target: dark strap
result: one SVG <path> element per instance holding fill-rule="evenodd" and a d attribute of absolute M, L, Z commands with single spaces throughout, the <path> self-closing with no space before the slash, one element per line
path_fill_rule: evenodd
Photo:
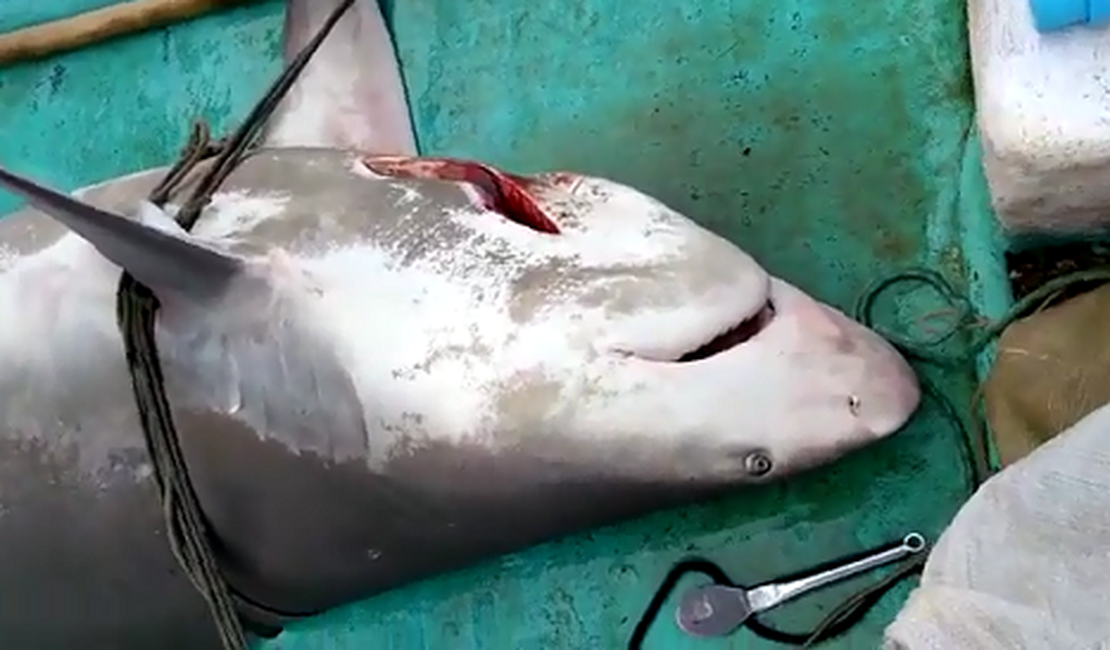
<path fill-rule="evenodd" d="M 143 432 L 166 521 L 168 541 L 177 559 L 194 585 L 208 603 L 225 650 L 245 650 L 248 646 L 241 613 L 246 610 L 256 614 L 260 612 L 278 620 L 290 616 L 250 600 L 230 587 L 221 573 L 212 546 L 213 534 L 193 489 L 166 394 L 155 338 L 156 314 L 160 304 L 152 291 L 124 271 L 117 292 L 117 322 L 124 340 L 128 369 Z M 346 0 L 338 6 L 310 43 L 289 64 L 233 135 L 226 143 L 211 143 L 204 125 L 194 126 L 189 143 L 180 158 L 149 198 L 155 205 L 162 205 L 198 163 L 214 155 L 218 156 L 177 214 L 177 220 L 185 230 L 191 229 L 214 192 L 242 159 L 269 118 L 320 44 L 354 0 Z"/>

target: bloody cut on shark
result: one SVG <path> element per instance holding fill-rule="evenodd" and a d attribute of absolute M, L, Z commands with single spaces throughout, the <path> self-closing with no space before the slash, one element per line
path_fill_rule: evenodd
<path fill-rule="evenodd" d="M 919 404 L 919 387 L 909 365 L 882 337 L 768 272 L 743 250 L 649 195 L 613 180 L 571 173 L 516 176 L 474 162 L 418 157 L 392 47 L 375 1 L 364 0 L 345 14 L 284 99 L 262 146 L 228 175 L 189 233 L 172 220 L 179 196 L 161 208 L 144 201 L 167 170 L 147 170 L 64 195 L 6 171 L 0 185 L 25 196 L 33 206 L 0 221 L 0 241 L 10 253 L 0 264 L 0 307 L 19 316 L 0 329 L 1 494 L 8 495 L 0 523 L 0 624 L 8 648 L 72 648 L 93 637 L 118 648 L 196 648 L 215 641 L 206 609 L 169 549 L 115 320 L 116 291 L 123 269 L 152 290 L 160 302 L 156 335 L 165 384 L 194 490 L 215 537 L 220 569 L 239 594 L 290 614 L 314 612 L 568 533 L 700 498 L 723 489 L 787 477 L 890 435 L 904 424 Z M 337 3 L 291 0 L 285 21 L 286 54 L 299 50 Z"/>
<path fill-rule="evenodd" d="M 366 157 L 362 162 L 371 172 L 388 177 L 401 178 L 426 178 L 457 181 L 476 191 L 479 205 L 512 221 L 540 232 L 558 234 L 558 227 L 547 217 L 526 190 L 529 180 L 522 177 L 503 173 L 483 163 L 443 158 L 385 157 Z"/>

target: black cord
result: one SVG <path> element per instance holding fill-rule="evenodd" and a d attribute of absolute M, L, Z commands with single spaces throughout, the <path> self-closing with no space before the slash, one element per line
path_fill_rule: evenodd
<path fill-rule="evenodd" d="M 924 562 L 924 557 L 920 556 L 904 563 L 895 571 L 882 580 L 856 594 L 828 615 L 812 631 L 805 633 L 795 633 L 780 630 L 761 622 L 757 616 L 752 616 L 744 624 L 752 633 L 771 641 L 791 645 L 808 646 L 842 634 L 859 622 L 887 591 L 907 576 L 920 570 Z M 680 579 L 689 574 L 700 573 L 709 577 L 714 584 L 737 587 L 720 566 L 704 558 L 692 557 L 678 562 L 666 575 L 636 625 L 629 639 L 628 650 L 640 650 L 648 631 Z"/>

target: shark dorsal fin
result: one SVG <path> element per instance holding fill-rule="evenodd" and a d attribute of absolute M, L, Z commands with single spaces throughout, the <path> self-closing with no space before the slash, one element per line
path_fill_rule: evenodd
<path fill-rule="evenodd" d="M 86 240 L 108 259 L 157 292 L 168 290 L 194 301 L 203 301 L 218 298 L 244 269 L 243 261 L 192 241 L 184 231 L 173 233 L 170 227 L 154 227 L 105 211 L 6 170 L 0 167 L 0 187 L 22 197 L 32 206 L 56 220 Z M 166 219 L 170 226 L 177 225 Z"/>
<path fill-rule="evenodd" d="M 298 146 L 350 149 L 373 154 L 416 155 L 415 139 L 396 53 L 377 0 L 355 0 L 338 21 L 313 55 L 277 109 L 267 130 L 265 145 L 281 147 Z M 284 27 L 284 56 L 287 63 L 314 37 L 342 0 L 287 0 Z"/>

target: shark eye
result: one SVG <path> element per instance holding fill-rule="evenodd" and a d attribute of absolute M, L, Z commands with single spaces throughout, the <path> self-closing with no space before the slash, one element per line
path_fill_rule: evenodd
<path fill-rule="evenodd" d="M 524 179 L 499 172 L 490 166 L 474 162 L 443 158 L 374 157 L 363 160 L 363 164 L 377 175 L 408 178 L 433 178 L 466 183 L 476 189 L 484 207 L 501 215 L 513 222 L 539 232 L 559 235 L 559 229 L 543 211 L 524 187 Z"/>

